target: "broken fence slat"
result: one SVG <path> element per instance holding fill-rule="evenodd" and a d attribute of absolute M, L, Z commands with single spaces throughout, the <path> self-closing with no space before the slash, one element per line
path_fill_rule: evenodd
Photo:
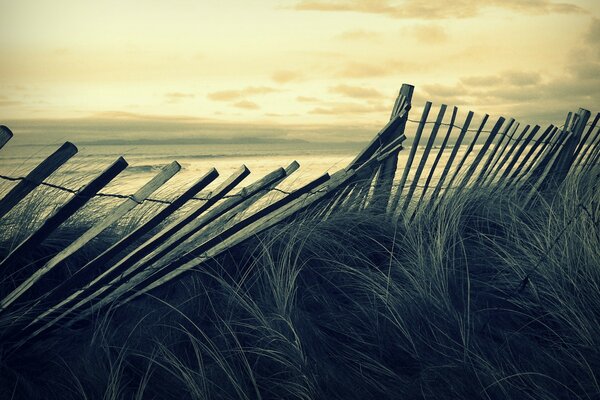
<path fill-rule="evenodd" d="M 309 183 L 297 189 L 288 195 L 256 213 L 251 215 L 228 229 L 224 232 L 197 247 L 178 259 L 180 263 L 185 257 L 198 252 L 202 252 L 204 248 L 215 245 L 232 236 L 238 237 L 242 235 L 241 231 L 250 232 L 243 237 L 245 240 L 267 228 L 266 223 L 263 229 L 256 230 L 252 229 L 253 224 L 263 227 L 262 219 L 276 215 L 280 217 L 279 222 L 312 205 L 317 200 L 325 198 L 333 192 L 332 187 L 338 188 L 356 174 L 355 170 L 349 171 L 342 170 L 331 176 L 325 174 Z M 155 271 L 147 269 L 138 274 L 133 276 L 130 282 L 120 286 L 108 296 L 104 296 L 96 303 L 82 311 L 73 319 L 68 322 L 67 326 L 110 303 L 130 290 L 131 287 L 139 284 L 154 275 Z M 89 298 L 81 301 L 64 314 L 70 314 L 76 309 L 89 304 Z M 294 210 L 289 212 L 282 216 L 284 210 Z M 102 293 L 101 288 L 94 297 L 98 298 L 97 294 Z M 304 201 L 311 196 L 311 201 Z M 314 194 L 310 193 L 314 188 Z M 328 188 L 328 184 L 333 185 Z M 237 243 L 242 242 L 238 239 Z M 109 286 L 102 287 L 107 289 Z"/>
<path fill-rule="evenodd" d="M 65 142 L 61 147 L 43 161 L 28 174 L 25 178 L 16 184 L 0 201 L 0 218 L 2 218 L 28 194 L 36 188 L 48 177 L 78 152 L 77 147 L 69 142 Z"/>
<path fill-rule="evenodd" d="M 103 263 L 103 271 L 83 288 L 83 290 L 89 290 L 110 281 L 120 274 L 124 273 L 126 269 L 150 253 L 167 240 L 174 234 L 182 229 L 204 212 L 212 207 L 217 201 L 221 199 L 242 180 L 250 173 L 246 166 L 242 166 L 212 192 L 211 197 L 201 205 L 187 213 L 186 215 L 162 229 L 152 237 L 126 256 L 113 264 L 107 263 Z M 82 268 L 89 268 L 87 264 Z M 93 260 L 88 264 L 97 262 Z"/>
<path fill-rule="evenodd" d="M 55 213 L 45 220 L 41 227 L 18 245 L 0 264 L 0 271 L 7 276 L 13 271 L 8 271 L 4 268 L 10 268 L 15 259 L 32 250 L 38 246 L 65 221 L 83 206 L 104 187 L 129 165 L 124 158 L 120 157 L 117 160 L 79 191 L 65 204 L 56 211 Z"/>
<path fill-rule="evenodd" d="M 57 286 L 41 300 L 45 303 L 53 303 L 57 301 L 59 296 L 66 297 L 74 290 L 81 287 L 94 279 L 95 277 L 86 276 L 87 271 L 95 271 L 99 268 L 104 267 L 115 256 L 124 250 L 158 225 L 180 208 L 198 193 L 217 178 L 219 174 L 215 168 L 213 168 L 192 185 L 174 200 L 148 220 L 135 229 L 78 270 L 69 278 L 61 284 Z"/>
<path fill-rule="evenodd" d="M 176 162 L 174 162 L 163 168 L 160 172 L 141 188 L 130 198 L 127 199 L 108 214 L 106 218 L 98 222 L 50 260 L 20 284 L 0 302 L 0 311 L 3 311 L 23 295 L 46 274 L 81 248 L 88 242 L 121 218 L 128 212 L 139 204 L 144 200 L 153 192 L 160 187 L 180 170 L 180 165 Z"/>
<path fill-rule="evenodd" d="M 373 198 L 372 207 L 385 210 L 389 203 L 395 176 L 398 165 L 398 155 L 394 154 L 389 157 L 379 166 L 379 170 L 374 185 Z M 412 103 L 412 97 L 414 90 L 414 86 L 403 84 L 398 97 L 399 103 L 399 107 L 403 108 Z M 404 119 L 398 126 L 396 135 L 404 136 L 406 123 L 406 119 Z M 399 110 L 393 110 L 391 120 Z M 404 116 L 408 118 L 408 112 Z"/>

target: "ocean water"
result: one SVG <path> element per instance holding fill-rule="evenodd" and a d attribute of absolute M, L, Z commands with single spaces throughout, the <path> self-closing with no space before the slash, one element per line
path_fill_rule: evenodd
<path fill-rule="evenodd" d="M 107 167 L 121 155 L 128 161 L 129 167 L 113 180 L 102 192 L 128 195 L 133 193 L 160 171 L 162 167 L 177 159 L 183 169 L 150 197 L 159 198 L 169 198 L 184 190 L 214 167 L 219 173 L 219 178 L 209 185 L 204 192 L 211 190 L 243 165 L 247 166 L 252 173 L 239 186 L 247 185 L 280 167 L 285 167 L 295 160 L 300 164 L 300 168 L 277 187 L 283 190 L 290 190 L 314 179 L 326 172 L 333 173 L 347 166 L 365 144 L 331 145 L 314 144 L 293 146 L 287 145 L 244 144 L 178 145 L 144 145 L 135 146 L 99 145 L 81 145 L 77 154 L 45 181 L 75 189 L 79 188 Z M 15 177 L 25 175 L 59 146 L 11 146 L 10 141 L 0 152 L 0 174 Z M 430 185 L 435 185 L 451 150 L 445 149 Z M 430 154 L 419 182 L 421 184 L 425 181 L 438 150 L 434 149 Z M 399 156 L 397 179 L 400 178 L 410 150 L 404 148 Z M 423 151 L 421 146 L 417 152 L 408 183 L 410 183 Z M 0 180 L 0 195 L 7 192 L 15 184 Z M 461 158 L 465 149 L 460 149 L 455 165 Z"/>

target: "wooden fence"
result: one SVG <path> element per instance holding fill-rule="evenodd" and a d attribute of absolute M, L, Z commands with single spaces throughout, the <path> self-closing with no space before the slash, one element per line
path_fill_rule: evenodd
<path fill-rule="evenodd" d="M 0 317 L 3 341 L 16 349 L 33 338 L 58 326 L 69 325 L 109 305 L 123 304 L 172 280 L 236 245 L 307 210 L 313 217 L 330 218 L 339 212 L 354 211 L 386 212 L 393 219 L 410 219 L 420 212 L 431 212 L 450 191 L 458 192 L 468 187 L 482 187 L 490 190 L 519 191 L 530 204 L 538 194 L 553 193 L 569 174 L 587 174 L 598 164 L 600 157 L 599 113 L 590 122 L 590 111 L 581 109 L 569 114 L 561 127 L 522 126 L 513 119 L 499 118 L 492 123 L 485 114 L 479 123 L 473 123 L 474 113 L 469 111 L 463 121 L 458 121 L 458 108 L 441 105 L 435 117 L 431 118 L 432 102 L 426 102 L 419 120 L 408 119 L 414 87 L 404 84 L 395 102 L 389 121 L 347 167 L 331 175 L 326 173 L 271 202 L 264 202 L 255 212 L 245 212 L 300 167 L 296 162 L 272 172 L 253 183 L 235 190 L 251 172 L 244 166 L 226 179 L 205 198 L 200 200 L 195 196 L 220 176 L 214 167 L 171 202 L 149 197 L 181 169 L 177 161 L 169 164 L 131 196 L 100 193 L 103 188 L 129 166 L 122 156 L 79 190 L 48 184 L 45 180 L 78 152 L 76 146 L 67 142 L 24 177 L 0 177 L 17 182 L 0 201 L 0 220 L 42 184 L 72 193 L 70 199 L 52 213 L 42 225 L 13 247 L 0 263 L 0 275 L 6 292 L 0 301 Z M 91 199 L 100 195 L 120 198 L 120 204 L 40 266 L 24 265 L 21 261 L 24 255 L 32 252 Z M 65 268 L 67 261 L 99 235 L 148 200 L 163 203 L 164 207 L 123 237 L 118 238 L 92 260 L 81 266 L 66 279 L 40 294 L 40 288 L 48 288 L 47 279 L 54 270 Z M 408 123 L 417 124 L 409 152 L 403 165 L 398 165 Z M 0 149 L 11 139 L 12 133 L 6 126 L 0 126 Z M 184 214 L 175 212 L 195 202 Z M 175 215 L 175 219 L 164 227 L 160 224 Z"/>

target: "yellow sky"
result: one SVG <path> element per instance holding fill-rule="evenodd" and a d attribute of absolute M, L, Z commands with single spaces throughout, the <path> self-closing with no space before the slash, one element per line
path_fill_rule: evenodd
<path fill-rule="evenodd" d="M 174 0 L 170 1 L 0 0 L 0 121 L 34 132 L 33 127 L 73 118 L 83 132 L 98 121 L 121 121 L 126 136 L 131 122 L 145 122 L 135 129 L 138 136 L 155 134 L 148 127 L 153 121 L 172 122 L 173 135 L 184 124 L 230 127 L 228 135 L 243 134 L 245 125 L 256 134 L 275 126 L 279 135 L 294 131 L 294 136 L 317 140 L 340 140 L 340 132 L 354 132 L 360 140 L 369 136 L 368 131 L 386 122 L 397 91 L 404 81 L 416 85 L 415 103 L 428 99 L 496 115 L 515 116 L 527 122 L 558 122 L 568 110 L 583 107 L 598 111 L 600 99 L 600 0 L 427 0 L 345 0 L 284 1 L 264 0 Z"/>

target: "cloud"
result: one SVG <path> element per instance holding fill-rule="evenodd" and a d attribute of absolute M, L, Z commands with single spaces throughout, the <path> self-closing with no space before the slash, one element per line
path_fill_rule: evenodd
<path fill-rule="evenodd" d="M 357 62 L 350 62 L 340 69 L 336 75 L 336 76 L 344 78 L 369 78 L 387 76 L 392 74 L 396 71 L 391 68 L 389 63 L 383 63 L 372 64 Z"/>
<path fill-rule="evenodd" d="M 207 96 L 210 100 L 217 101 L 231 101 L 243 98 L 247 96 L 260 95 L 268 94 L 271 93 L 280 91 L 274 88 L 264 86 L 256 87 L 251 86 L 240 90 L 226 90 L 209 93 Z"/>
<path fill-rule="evenodd" d="M 302 74 L 296 71 L 286 70 L 280 70 L 274 72 L 271 77 L 273 81 L 274 81 L 281 84 L 286 83 L 300 79 L 302 76 Z"/>
<path fill-rule="evenodd" d="M 20 101 L 18 101 L 12 100 L 5 96 L 0 96 L 0 106 L 6 106 L 4 107 L 12 106 L 21 105 L 24 104 Z"/>
<path fill-rule="evenodd" d="M 315 97 L 307 96 L 297 96 L 296 99 L 298 102 L 307 103 L 312 103 L 319 102 L 319 99 Z"/>
<path fill-rule="evenodd" d="M 172 92 L 170 92 L 165 94 L 168 103 L 178 103 L 182 101 L 187 99 L 191 99 L 195 97 L 195 95 L 190 93 Z"/>
<path fill-rule="evenodd" d="M 347 97 L 362 99 L 382 98 L 384 94 L 372 88 L 367 88 L 355 86 L 345 85 L 344 84 L 332 87 L 329 90 L 330 92 L 343 95 Z"/>
<path fill-rule="evenodd" d="M 352 12 L 378 14 L 398 18 L 431 19 L 468 18 L 477 16 L 486 8 L 499 8 L 530 15 L 541 15 L 553 13 L 567 14 L 585 12 L 582 8 L 574 4 L 549 0 L 464 0 L 460 1 L 434 0 L 423 1 L 419 0 L 372 0 L 368 1 L 360 0 L 302 0 L 295 4 L 294 9 L 303 11 Z"/>
<path fill-rule="evenodd" d="M 541 82 L 542 78 L 539 72 L 509 70 L 495 75 L 471 76 L 460 78 L 461 83 L 468 86 L 483 87 L 496 86 L 500 85 L 519 86 L 519 87 L 536 85 Z"/>
<path fill-rule="evenodd" d="M 463 77 L 455 84 L 446 85 L 436 84 L 424 85 L 421 90 L 424 97 L 434 102 L 442 102 L 459 105 L 474 106 L 487 111 L 494 110 L 505 115 L 542 125 L 549 123 L 561 123 L 567 112 L 575 110 L 579 107 L 594 109 L 600 102 L 600 75 L 596 73 L 600 67 L 600 60 L 584 59 L 567 67 L 557 75 L 543 77 L 540 73 L 533 71 L 507 71 L 494 75 Z"/>
<path fill-rule="evenodd" d="M 260 109 L 260 106 L 254 102 L 246 100 L 242 100 L 233 104 L 234 107 L 243 109 L 252 110 Z"/>
<path fill-rule="evenodd" d="M 437 25 L 433 25 L 418 25 L 412 28 L 412 32 L 415 37 L 420 43 L 427 44 L 440 44 L 445 42 L 448 40 L 448 36 L 443 28 Z"/>
<path fill-rule="evenodd" d="M 379 39 L 381 36 L 381 34 L 377 32 L 363 30 L 359 29 L 361 30 L 356 30 L 346 31 L 336 35 L 336 38 L 347 41 L 359 41 L 357 40 L 371 41 Z"/>
<path fill-rule="evenodd" d="M 379 124 L 367 125 L 354 123 L 330 124 L 318 124 L 307 121 L 301 124 L 288 123 L 284 121 L 276 123 L 258 122 L 235 122 L 186 116 L 177 116 L 142 114 L 118 111 L 108 111 L 81 118 L 55 119 L 12 119 L 3 121 L 16 135 L 15 139 L 26 145 L 33 143 L 40 145 L 60 144 L 67 138 L 75 143 L 91 143 L 99 140 L 106 141 L 140 141 L 144 143 L 154 140 L 165 140 L 164 132 L 173 132 L 168 139 L 178 140 L 182 139 L 231 140 L 237 143 L 259 143 L 263 145 L 269 141 L 281 143 L 286 140 L 306 140 L 317 144 L 316 149 L 322 149 L 322 143 L 337 143 L 340 147 L 369 141 L 380 128 Z M 298 149 L 298 142 L 291 142 L 294 149 Z"/>
<path fill-rule="evenodd" d="M 337 103 L 331 103 L 321 107 L 317 107 L 308 112 L 311 114 L 326 115 L 341 115 L 354 114 L 379 113 L 391 110 L 390 109 L 389 105 L 385 106 L 382 104 L 377 104 L 373 105 L 356 103 L 341 102 Z"/>

